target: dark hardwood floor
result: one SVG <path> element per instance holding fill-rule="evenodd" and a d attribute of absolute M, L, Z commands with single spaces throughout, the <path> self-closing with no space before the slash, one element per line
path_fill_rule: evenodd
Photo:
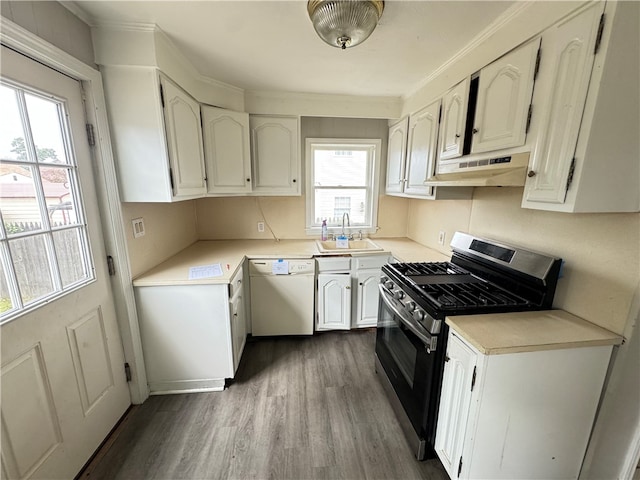
<path fill-rule="evenodd" d="M 438 460 L 416 462 L 375 375 L 373 363 L 374 331 L 355 331 L 351 332 L 329 332 L 305 338 L 281 338 L 254 340 L 247 343 L 236 381 L 225 392 L 153 396 L 142 405 L 133 408 L 80 477 L 86 479 L 340 479 L 413 479 L 448 480 L 447 474 Z"/>

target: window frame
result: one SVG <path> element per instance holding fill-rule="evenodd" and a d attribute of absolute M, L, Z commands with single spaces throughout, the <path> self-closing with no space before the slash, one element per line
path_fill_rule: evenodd
<path fill-rule="evenodd" d="M 369 207 L 365 214 L 366 224 L 357 226 L 345 227 L 345 232 L 352 233 L 361 231 L 368 234 L 374 234 L 378 228 L 377 224 L 379 195 L 380 171 L 382 140 L 373 138 L 360 139 L 346 138 L 305 138 L 306 203 L 306 209 L 305 230 L 307 235 L 321 235 L 321 223 L 315 223 L 315 196 L 316 188 L 314 184 L 314 153 L 317 145 L 321 149 L 332 148 L 337 151 L 366 150 L 369 154 L 367 160 L 367 180 L 365 189 Z M 337 227 L 329 225 L 329 229 Z"/>
<path fill-rule="evenodd" d="M 3 77 L 0 83 L 17 91 L 19 96 L 18 103 L 23 129 L 27 160 L 2 159 L 3 164 L 29 167 L 31 169 L 35 194 L 42 221 L 40 229 L 11 235 L 6 230 L 3 216 L 0 210 L 0 261 L 7 286 L 12 308 L 0 314 L 0 325 L 10 322 L 68 294 L 96 281 L 95 265 L 89 237 L 85 206 L 81 187 L 77 160 L 72 137 L 68 110 L 65 99 Z M 52 284 L 52 291 L 32 302 L 24 304 L 12 252 L 9 244 L 12 241 L 31 237 L 43 237 Z M 56 104 L 67 162 L 59 165 L 43 162 L 38 159 L 34 138 L 25 105 L 25 94 L 38 97 Z M 49 218 L 40 168 L 53 168 L 67 171 L 71 194 L 75 208 L 76 222 L 66 226 L 54 226 Z M 64 285 L 54 237 L 54 233 L 73 230 L 78 232 L 81 260 L 85 268 L 86 276 L 68 284 Z"/>

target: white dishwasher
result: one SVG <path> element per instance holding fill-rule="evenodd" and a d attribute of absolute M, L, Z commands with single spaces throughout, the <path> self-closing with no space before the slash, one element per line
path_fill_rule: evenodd
<path fill-rule="evenodd" d="M 314 325 L 315 259 L 269 259 L 267 260 L 249 260 L 249 267 L 251 298 L 251 327 L 253 336 L 298 335 L 312 335 Z"/>

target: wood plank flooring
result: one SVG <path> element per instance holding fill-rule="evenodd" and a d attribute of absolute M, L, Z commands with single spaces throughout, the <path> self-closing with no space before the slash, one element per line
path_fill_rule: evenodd
<path fill-rule="evenodd" d="M 247 343 L 236 381 L 225 392 L 154 396 L 142 405 L 132 409 L 114 435 L 79 477 L 86 479 L 405 479 L 449 480 L 439 460 L 417 462 L 409 449 L 374 371 L 374 331 L 351 332 L 328 332 L 305 338 L 280 338 L 255 340 Z"/>

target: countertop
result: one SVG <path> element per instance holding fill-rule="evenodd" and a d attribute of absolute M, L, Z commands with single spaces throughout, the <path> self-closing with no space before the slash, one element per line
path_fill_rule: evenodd
<path fill-rule="evenodd" d="M 622 337 L 563 310 L 548 310 L 544 311 L 457 316 L 445 318 L 447 324 L 482 354 L 491 355 L 594 346 L 617 345 L 622 343 Z"/>
<path fill-rule="evenodd" d="M 144 286 L 210 284 L 221 284 L 228 283 L 246 258 L 297 258 L 306 259 L 318 256 L 327 256 L 318 251 L 315 239 L 303 240 L 222 240 L 198 241 L 157 266 L 134 279 L 133 285 L 137 287 Z M 391 253 L 397 259 L 404 262 L 427 261 L 448 261 L 450 257 L 406 238 L 393 238 L 391 239 L 372 239 L 383 251 L 357 252 L 349 253 L 352 257 L 384 253 Z M 204 279 L 189 280 L 189 268 L 194 267 L 219 264 L 222 269 L 222 276 Z"/>

